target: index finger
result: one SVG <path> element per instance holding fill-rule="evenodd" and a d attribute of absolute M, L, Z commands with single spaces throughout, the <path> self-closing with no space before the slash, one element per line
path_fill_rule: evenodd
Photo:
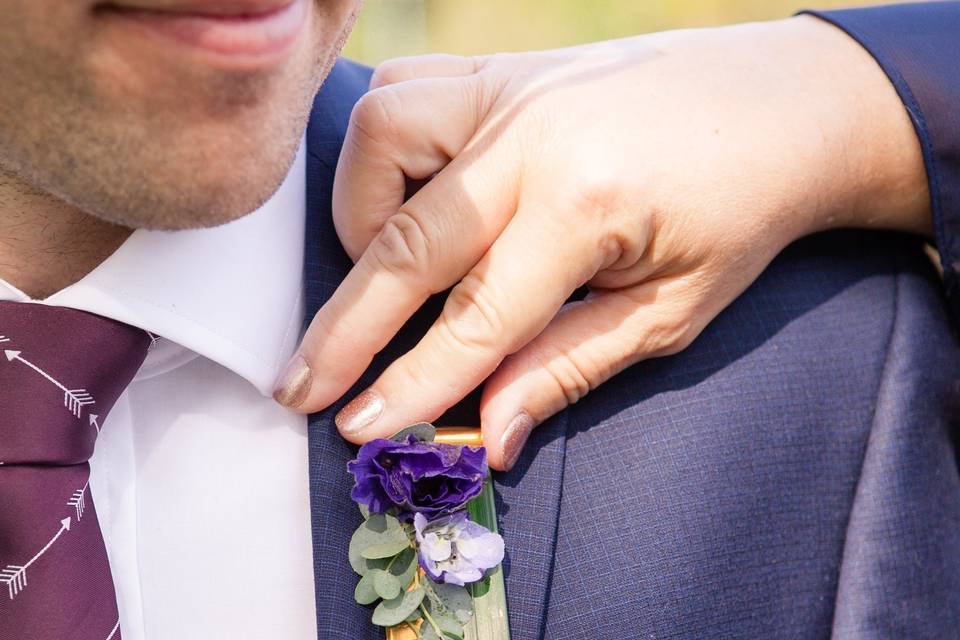
<path fill-rule="evenodd" d="M 512 173 L 509 164 L 493 166 L 498 153 L 485 154 L 460 156 L 389 219 L 329 300 L 314 317 L 297 352 L 282 375 L 274 396 L 280 403 L 304 412 L 318 411 L 338 398 L 359 378 L 377 352 L 383 348 L 430 294 L 444 290 L 456 282 L 479 260 L 514 212 L 513 190 L 501 180 Z"/>

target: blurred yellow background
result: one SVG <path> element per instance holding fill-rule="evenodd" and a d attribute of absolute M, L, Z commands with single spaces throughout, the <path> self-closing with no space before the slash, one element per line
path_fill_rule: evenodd
<path fill-rule="evenodd" d="M 786 17 L 803 8 L 825 8 L 877 4 L 877 0 L 815 0 L 808 2 L 786 0 L 392 0 L 367 0 L 355 30 L 346 47 L 346 55 L 369 64 L 375 64 L 390 57 L 436 52 L 470 54 L 548 48 L 682 27 L 694 27 Z"/>

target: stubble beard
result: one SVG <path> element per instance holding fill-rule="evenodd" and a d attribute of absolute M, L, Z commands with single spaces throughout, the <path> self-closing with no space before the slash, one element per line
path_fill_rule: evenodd
<path fill-rule="evenodd" d="M 149 96 L 117 108 L 118 101 L 104 100 L 102 92 L 67 73 L 46 74 L 47 90 L 0 100 L 0 170 L 9 180 L 18 179 L 29 189 L 38 190 L 89 215 L 124 227 L 172 230 L 217 226 L 257 209 L 274 193 L 288 172 L 305 129 L 315 93 L 333 65 L 354 20 L 355 10 L 332 47 L 317 47 L 317 54 L 288 62 L 309 68 L 294 69 L 289 76 L 303 78 L 296 86 L 282 90 L 283 76 L 197 76 L 192 84 L 201 95 L 188 97 L 194 105 L 186 119 L 173 94 L 167 97 L 171 108 L 157 108 Z M 43 70 L 58 66 L 25 64 L 21 75 L 35 83 Z"/>

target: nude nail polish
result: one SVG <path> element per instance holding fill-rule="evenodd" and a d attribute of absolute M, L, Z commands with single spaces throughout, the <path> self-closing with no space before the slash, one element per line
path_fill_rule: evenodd
<path fill-rule="evenodd" d="M 308 364 L 302 355 L 297 354 L 290 361 L 279 378 L 274 390 L 273 397 L 279 403 L 288 407 L 296 407 L 303 403 L 309 393 L 312 382 L 312 372 Z"/>
<path fill-rule="evenodd" d="M 384 411 L 385 406 L 382 396 L 371 389 L 367 389 L 357 396 L 340 411 L 335 418 L 335 422 L 339 430 L 345 434 L 356 435 L 374 423 Z"/>
<path fill-rule="evenodd" d="M 511 469 L 515 465 L 524 446 L 532 430 L 535 426 L 535 420 L 527 413 L 524 411 L 518 414 L 512 419 L 501 437 L 501 442 L 504 454 L 504 464 L 507 470 Z"/>

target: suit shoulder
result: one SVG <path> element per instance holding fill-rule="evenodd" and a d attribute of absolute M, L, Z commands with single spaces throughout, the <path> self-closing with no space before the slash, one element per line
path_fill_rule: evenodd
<path fill-rule="evenodd" d="M 340 58 L 334 65 L 315 97 L 309 120 L 307 131 L 308 142 L 313 145 L 324 144 L 341 144 L 344 136 L 353 106 L 368 89 L 373 68 L 345 58 Z"/>
<path fill-rule="evenodd" d="M 372 67 L 347 58 L 339 58 L 335 64 L 331 76 L 335 72 L 345 78 L 348 78 L 361 85 L 364 92 L 367 87 L 374 70 Z"/>

